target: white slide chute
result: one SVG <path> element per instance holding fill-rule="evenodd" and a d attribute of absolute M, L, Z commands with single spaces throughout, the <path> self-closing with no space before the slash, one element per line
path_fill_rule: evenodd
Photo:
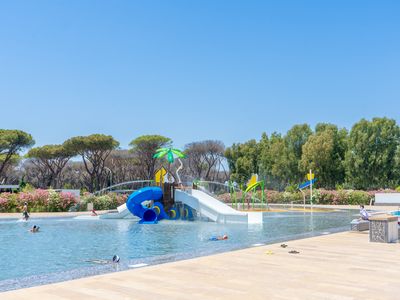
<path fill-rule="evenodd" d="M 202 191 L 193 189 L 190 193 L 178 190 L 175 191 L 175 201 L 185 204 L 194 209 L 199 213 L 201 217 L 205 217 L 212 221 L 219 223 L 248 223 L 259 224 L 263 222 L 263 217 L 262 212 L 241 212 L 234 209 L 217 199 L 206 193 Z"/>

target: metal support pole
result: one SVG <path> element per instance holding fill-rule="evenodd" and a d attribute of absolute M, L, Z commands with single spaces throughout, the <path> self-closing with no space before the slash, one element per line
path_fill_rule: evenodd
<path fill-rule="evenodd" d="M 310 176 L 309 174 L 310 178 L 310 203 L 312 206 L 312 195 L 313 191 L 312 187 L 313 183 L 312 185 L 312 178 L 313 180 L 312 176 L 312 172 L 311 168 L 309 172 Z"/>

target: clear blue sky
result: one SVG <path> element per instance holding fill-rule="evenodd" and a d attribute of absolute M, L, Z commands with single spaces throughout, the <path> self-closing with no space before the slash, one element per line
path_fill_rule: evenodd
<path fill-rule="evenodd" d="M 207 139 L 221 139 L 226 145 L 260 137 L 262 132 L 285 131 L 297 123 L 331 122 L 347 128 L 362 117 L 387 116 L 400 121 L 400 1 L 339 0 L 333 1 L 277 1 L 97 1 L 0 1 L 0 128 L 21 129 L 32 134 L 38 145 L 62 142 L 71 136 L 101 133 L 114 135 L 124 149 L 132 139 L 143 134 L 159 133 L 172 138 L 178 148 L 191 141 Z"/>

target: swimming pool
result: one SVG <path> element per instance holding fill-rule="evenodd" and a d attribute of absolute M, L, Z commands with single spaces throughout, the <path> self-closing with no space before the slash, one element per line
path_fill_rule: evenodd
<path fill-rule="evenodd" d="M 218 224 L 210 222 L 163 221 L 155 225 L 140 225 L 134 220 L 80 220 L 68 218 L 59 218 L 35 219 L 27 223 L 5 220 L 0 220 L 0 291 L 66 280 L 114 271 L 125 270 L 136 264 L 155 264 L 248 247 L 260 243 L 269 243 L 332 232 L 347 230 L 354 211 L 336 211 L 327 213 L 306 213 L 292 212 L 264 214 L 264 224 L 260 225 L 226 224 Z M 110 259 L 116 253 L 122 258 L 119 265 L 100 265 L 88 261 L 99 259 Z M 209 237 L 223 234 L 230 236 L 228 240 L 215 242 L 209 241 Z M 34 224 L 41 226 L 41 232 L 33 234 L 27 231 Z"/>

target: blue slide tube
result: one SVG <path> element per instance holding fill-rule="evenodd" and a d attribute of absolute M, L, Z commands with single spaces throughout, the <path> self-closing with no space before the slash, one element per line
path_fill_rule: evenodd
<path fill-rule="evenodd" d="M 126 202 L 127 207 L 130 212 L 141 219 L 139 223 L 149 224 L 153 224 L 157 223 L 157 215 L 154 209 L 147 208 L 142 206 L 142 202 L 149 200 L 153 200 L 156 201 L 161 200 L 163 195 L 161 187 L 146 187 L 141 189 L 140 189 L 133 193 L 129 196 Z"/>

